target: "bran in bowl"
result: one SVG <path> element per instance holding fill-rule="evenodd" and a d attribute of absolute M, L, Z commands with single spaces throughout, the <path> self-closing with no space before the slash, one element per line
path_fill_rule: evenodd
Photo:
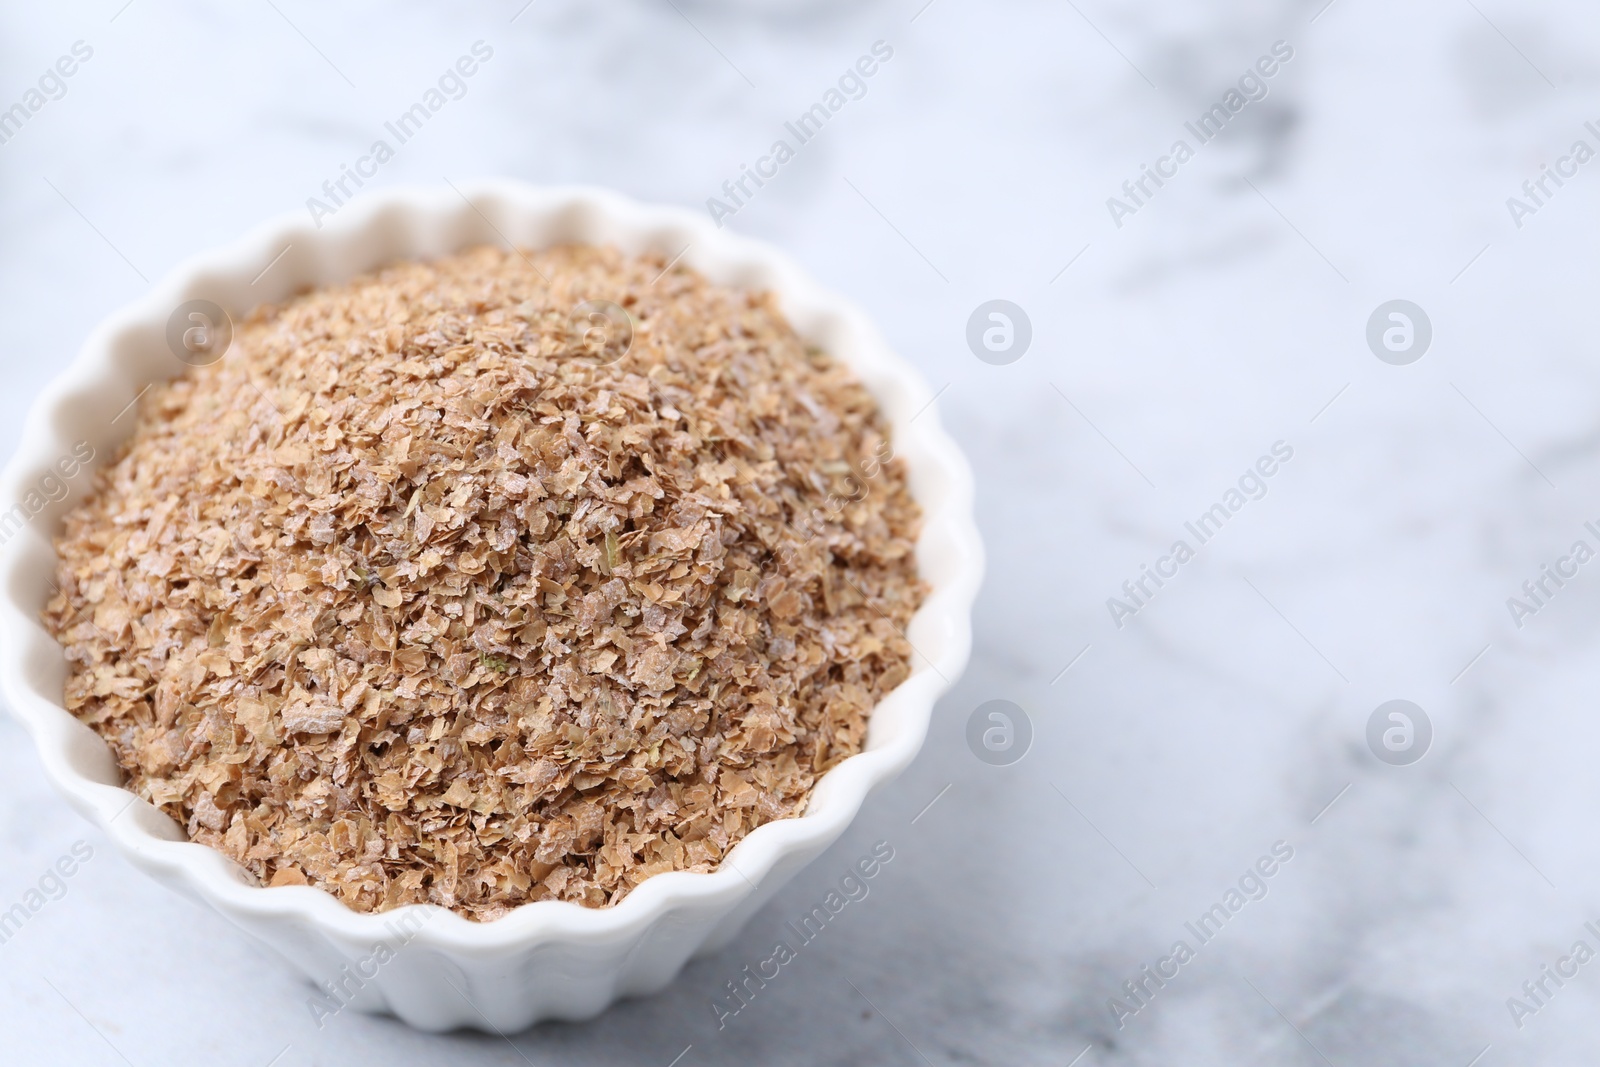
<path fill-rule="evenodd" d="M 800 814 L 818 777 L 861 748 L 871 708 L 910 673 L 912 651 L 903 634 L 924 593 L 912 553 L 921 519 L 876 403 L 845 366 L 799 338 L 769 295 L 716 287 L 690 270 L 601 248 L 570 246 L 533 253 L 480 248 L 429 262 L 406 262 L 254 312 L 239 324 L 224 359 L 148 389 L 134 430 L 57 536 L 59 591 L 44 613 L 68 660 L 65 706 L 107 740 L 133 789 L 269 886 L 315 884 L 361 912 L 430 901 L 481 921 L 542 898 L 606 906 L 657 872 L 712 869 L 755 826 Z M 597 343 L 571 312 L 596 300 L 625 308 L 632 345 Z"/>

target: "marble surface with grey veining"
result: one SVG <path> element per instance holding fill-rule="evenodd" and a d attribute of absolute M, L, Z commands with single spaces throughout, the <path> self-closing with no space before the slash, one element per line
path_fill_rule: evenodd
<path fill-rule="evenodd" d="M 425 1035 L 351 1012 L 316 1023 L 304 981 L 214 915 L 140 877 L 48 788 L 22 730 L 0 722 L 0 904 L 41 903 L 0 947 L 0 1028 L 8 1062 L 95 1064 L 961 1064 L 1487 1066 L 1593 1064 L 1600 1034 L 1600 936 L 1599 757 L 1600 571 L 1575 545 L 1600 546 L 1600 366 L 1594 354 L 1600 134 L 1600 20 L 1577 2 L 1319 0 L 824 3 L 657 0 L 346 4 L 97 1 L 0 10 L 0 109 L 10 108 L 79 40 L 94 53 L 0 148 L 0 310 L 4 336 L 0 434 L 12 448 L 30 399 L 96 322 L 186 257 L 317 195 L 478 39 L 494 57 L 372 180 L 380 184 L 504 177 L 607 185 L 642 199 L 705 207 L 880 40 L 894 55 L 726 223 L 791 251 L 821 282 L 856 299 L 938 390 L 938 412 L 972 459 L 989 562 L 970 669 L 940 705 L 923 755 L 725 951 L 690 965 L 669 991 L 594 1019 L 511 1035 Z M 895 851 L 869 890 L 720 1028 L 716 998 L 879 840 Z M 991 699 L 1023 708 L 1034 737 L 1022 760 L 995 767 L 968 748 L 968 718 Z M 968 347 L 968 317 L 992 298 L 1022 307 L 1033 337 L 1021 359 L 995 366 Z M 1388 763 L 1368 741 L 1369 718 L 1387 700 L 1413 701 L 1432 729 L 1421 760 Z M 1411 301 L 1432 327 L 1421 359 L 1369 347 L 1368 318 L 1391 300 Z M 57 885 L 46 872 L 79 841 L 93 856 Z M 1221 103 L 1228 121 L 1213 138 L 1190 128 Z M 1279 41 L 1293 55 L 1250 77 Z"/>

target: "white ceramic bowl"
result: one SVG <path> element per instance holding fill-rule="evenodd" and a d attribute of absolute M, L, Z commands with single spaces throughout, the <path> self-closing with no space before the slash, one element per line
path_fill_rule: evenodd
<path fill-rule="evenodd" d="M 641 205 L 606 191 L 493 182 L 463 187 L 368 192 L 316 228 L 307 214 L 280 218 L 222 249 L 191 259 L 146 296 L 93 331 L 77 358 L 37 398 L 0 485 L 0 501 L 23 501 L 22 510 L 0 514 L 0 679 L 7 702 L 33 738 L 48 776 L 76 809 L 99 826 L 131 862 L 169 886 L 202 901 L 288 958 L 313 981 L 341 987 L 326 1005 L 392 1013 L 427 1030 L 471 1027 L 515 1031 L 540 1020 L 589 1018 L 619 998 L 660 990 L 692 955 L 716 950 L 797 871 L 840 837 L 869 793 L 908 766 L 924 740 L 935 701 L 964 667 L 970 648 L 970 611 L 983 571 L 969 467 L 941 426 L 927 384 L 887 346 L 860 311 L 816 285 L 782 255 L 685 210 Z M 164 341 L 168 317 L 182 301 L 204 297 L 237 315 L 311 285 L 335 283 L 394 260 L 439 256 L 476 244 L 509 242 L 530 249 L 566 242 L 607 243 L 628 251 L 676 256 L 718 284 L 774 290 L 795 329 L 851 366 L 892 420 L 894 450 L 908 465 L 911 491 L 926 514 L 916 559 L 932 591 L 907 630 L 916 651 L 913 674 L 873 710 L 864 752 L 842 762 L 818 782 L 804 815 L 756 828 L 713 873 L 674 872 L 651 877 L 615 906 L 598 910 L 554 901 L 530 903 L 491 923 L 474 923 L 435 905 L 418 905 L 379 914 L 356 913 L 322 890 L 308 887 L 262 888 L 224 854 L 188 841 L 175 821 L 125 789 L 106 743 L 62 707 L 65 657 L 39 621 L 56 562 L 49 538 L 93 479 L 80 471 L 60 500 L 59 480 L 44 480 L 81 440 L 103 461 L 134 426 L 128 406 L 146 385 L 185 370 Z"/>

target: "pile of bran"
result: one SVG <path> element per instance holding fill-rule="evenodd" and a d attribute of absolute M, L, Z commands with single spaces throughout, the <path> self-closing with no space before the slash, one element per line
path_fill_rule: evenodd
<path fill-rule="evenodd" d="M 799 814 L 817 777 L 861 748 L 869 709 L 909 674 L 912 651 L 902 633 L 924 593 L 911 555 L 920 519 L 875 403 L 844 366 L 800 341 L 769 296 L 714 287 L 690 270 L 594 247 L 564 247 L 533 254 L 480 248 L 429 263 L 404 263 L 255 312 L 239 324 L 225 359 L 148 390 L 136 428 L 57 537 L 59 589 L 44 617 L 67 651 L 66 706 L 108 740 L 133 789 L 269 885 L 316 884 L 362 912 L 430 901 L 481 921 L 540 898 L 606 906 L 656 872 L 710 869 L 755 826 Z M 616 300 L 633 320 L 632 348 L 602 364 L 569 325 L 570 310 L 586 300 Z"/>

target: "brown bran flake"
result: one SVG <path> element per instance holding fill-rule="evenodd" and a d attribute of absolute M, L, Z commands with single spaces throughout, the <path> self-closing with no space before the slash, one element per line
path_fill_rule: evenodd
<path fill-rule="evenodd" d="M 800 341 L 770 296 L 716 288 L 688 269 L 598 248 L 568 247 L 528 254 L 481 248 L 429 263 L 404 263 L 255 312 L 239 325 L 226 359 L 148 390 L 135 431 L 57 537 L 59 592 L 44 612 L 69 661 L 65 705 L 108 740 L 133 789 L 269 885 L 318 885 L 361 912 L 429 901 L 481 921 L 540 898 L 606 906 L 657 872 L 712 869 L 755 826 L 799 814 L 818 776 L 861 748 L 870 708 L 909 674 L 911 650 L 902 633 L 924 593 L 911 555 L 920 519 L 875 403 L 844 366 Z M 630 312 L 633 347 L 616 363 L 598 364 L 567 320 L 583 300 L 614 300 Z"/>

